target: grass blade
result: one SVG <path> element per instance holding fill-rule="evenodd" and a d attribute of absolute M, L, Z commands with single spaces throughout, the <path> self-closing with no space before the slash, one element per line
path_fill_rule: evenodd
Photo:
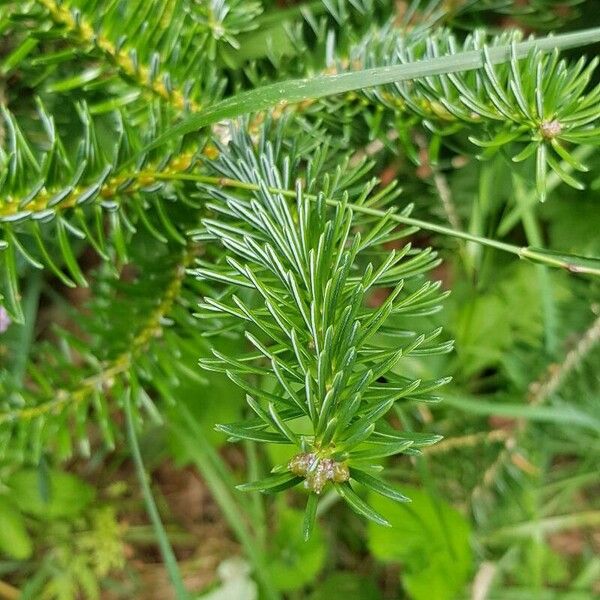
<path fill-rule="evenodd" d="M 180 139 L 183 135 L 224 119 L 233 118 L 247 113 L 264 110 L 281 102 L 296 103 L 375 86 L 443 74 L 477 69 L 484 66 L 484 57 L 482 52 L 474 50 L 436 58 L 417 61 L 400 65 L 381 67 L 327 76 L 321 76 L 310 79 L 299 79 L 268 85 L 233 96 L 215 104 L 203 111 L 192 115 L 169 129 L 141 151 L 142 154 L 171 140 Z M 579 47 L 600 41 L 600 28 L 592 28 L 576 32 L 542 38 L 511 45 L 507 45 L 490 48 L 488 54 L 489 62 L 497 64 L 509 61 L 513 55 L 518 58 L 526 57 L 534 48 L 541 51 Z"/>

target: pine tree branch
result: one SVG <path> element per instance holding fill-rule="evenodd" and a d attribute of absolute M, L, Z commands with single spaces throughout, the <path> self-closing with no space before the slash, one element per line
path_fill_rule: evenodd
<path fill-rule="evenodd" d="M 134 365 L 136 358 L 146 351 L 152 340 L 160 336 L 163 329 L 163 320 L 169 313 L 179 297 L 181 288 L 185 277 L 186 269 L 191 263 L 195 254 L 196 244 L 190 242 L 183 253 L 181 259 L 174 268 L 170 282 L 166 287 L 157 306 L 152 312 L 139 330 L 127 350 L 105 365 L 102 371 L 84 379 L 78 387 L 70 390 L 62 389 L 56 390 L 52 399 L 35 406 L 16 409 L 0 413 L 0 425 L 31 420 L 43 415 L 57 415 L 69 407 L 77 405 L 87 400 L 94 391 L 100 390 L 109 391 L 114 385 L 116 378 L 124 374 Z"/>
<path fill-rule="evenodd" d="M 164 83 L 164 72 L 158 76 L 150 77 L 151 70 L 149 66 L 137 63 L 123 50 L 119 49 L 114 43 L 101 33 L 95 32 L 91 23 L 80 13 L 76 21 L 66 2 L 59 4 L 54 0 L 35 0 L 47 10 L 49 15 L 58 26 L 65 27 L 70 38 L 81 48 L 94 48 L 129 81 L 133 82 L 142 90 L 167 102 L 179 111 L 188 110 L 194 112 L 200 109 L 201 105 L 190 99 L 179 89 L 173 85 L 169 90 Z"/>
<path fill-rule="evenodd" d="M 150 165 L 139 171 L 127 171 L 121 174 L 116 174 L 100 187 L 98 197 L 104 200 L 115 200 L 124 195 L 132 195 L 144 188 L 153 184 L 158 180 L 177 179 L 176 175 L 186 171 L 191 166 L 194 156 L 192 152 L 187 151 L 173 157 L 161 171 L 154 165 Z M 5 217 L 11 217 L 23 211 L 33 214 L 40 213 L 50 210 L 57 212 L 61 212 L 76 206 L 83 193 L 87 191 L 87 185 L 76 186 L 57 204 L 51 207 L 49 203 L 63 188 L 42 189 L 34 198 L 23 207 L 23 198 L 9 197 L 0 200 L 0 221 Z"/>

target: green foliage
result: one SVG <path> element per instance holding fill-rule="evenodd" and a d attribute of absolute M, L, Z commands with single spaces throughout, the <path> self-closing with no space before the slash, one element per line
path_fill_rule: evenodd
<path fill-rule="evenodd" d="M 332 575 L 319 584 L 318 589 L 310 596 L 310 600 L 326 600 L 337 595 L 341 597 L 350 597 L 357 600 L 381 600 L 381 595 L 376 585 L 371 579 L 357 575 L 352 572 L 337 572 Z"/>
<path fill-rule="evenodd" d="M 94 497 L 94 489 L 76 477 L 67 473 L 53 470 L 48 472 L 32 469 L 16 471 L 6 482 L 11 497 L 18 499 L 20 511 L 40 519 L 52 520 L 62 518 L 71 518 L 80 514 L 92 501 Z"/>
<path fill-rule="evenodd" d="M 472 570 L 472 555 L 469 523 L 458 511 L 441 499 L 421 490 L 408 489 L 412 502 L 402 505 L 377 497 L 373 499 L 374 506 L 391 522 L 393 530 L 371 527 L 369 531 L 369 545 L 374 555 L 381 560 L 401 562 L 404 568 L 402 579 L 403 585 L 412 599 L 423 600 L 433 597 L 443 600 L 455 598 L 463 588 Z"/>
<path fill-rule="evenodd" d="M 29 558 L 33 552 L 33 546 L 31 538 L 27 531 L 24 518 L 20 513 L 16 505 L 7 498 L 2 496 L 0 499 L 0 552 L 4 555 L 17 560 L 24 560 Z"/>
<path fill-rule="evenodd" d="M 93 288 L 94 296 L 87 308 L 87 318 L 80 318 L 81 328 L 78 334 L 59 327 L 56 332 L 61 341 L 59 353 L 53 343 L 41 343 L 36 346 L 36 361 L 29 364 L 30 386 L 22 386 L 10 376 L 2 383 L 2 452 L 15 452 L 23 458 L 38 461 L 43 452 L 52 449 L 58 456 L 68 458 L 76 447 L 82 454 L 89 454 L 88 429 L 91 421 L 97 423 L 108 447 L 114 447 L 118 434 L 112 419 L 106 391 L 110 389 L 121 405 L 125 394 L 132 388 L 136 412 L 140 409 L 155 420 L 161 420 L 154 401 L 140 384 L 151 378 L 154 387 L 167 403 L 176 403 L 176 396 L 204 381 L 193 369 L 197 354 L 205 345 L 200 333 L 186 326 L 193 319 L 186 307 L 191 306 L 195 292 L 183 290 L 183 277 L 191 255 L 177 245 L 153 245 L 153 237 L 147 232 L 134 238 L 129 246 L 129 255 L 136 266 L 129 281 L 115 280 L 113 270 L 107 266 L 97 274 Z M 175 367 L 163 369 L 165 356 L 176 356 L 178 360 Z M 168 315 L 172 326 L 163 335 L 161 325 Z M 149 346 L 156 346 L 156 350 L 150 353 L 145 352 Z M 74 360 L 79 360 L 78 369 L 73 369 Z M 83 317 L 81 313 L 74 312 L 77 318 Z"/>
<path fill-rule="evenodd" d="M 100 581 L 112 571 L 121 570 L 124 564 L 123 527 L 118 521 L 114 508 L 106 505 L 98 506 L 94 489 L 79 477 L 56 469 L 47 470 L 41 469 L 17 469 L 2 482 L 4 491 L 0 498 L 2 528 L 0 532 L 0 554 L 20 562 L 40 557 L 39 569 L 23 588 L 23 597 L 43 598 L 49 600 L 74 600 L 84 593 L 86 598 L 100 598 Z"/>
<path fill-rule="evenodd" d="M 86 519 L 78 522 L 57 522 L 52 525 L 46 538 L 47 550 L 40 572 L 41 576 L 27 585 L 24 593 L 46 600 L 73 600 L 82 596 L 91 600 L 100 599 L 101 590 L 99 582 L 111 572 L 123 569 L 125 557 L 125 549 L 122 539 L 122 526 L 117 522 L 114 510 L 110 507 L 105 507 L 89 512 Z"/>
<path fill-rule="evenodd" d="M 464 376 L 468 377 L 487 368 L 496 368 L 500 366 L 507 350 L 516 343 L 538 345 L 541 336 L 543 324 L 541 318 L 540 290 L 531 283 L 531 269 L 526 265 L 512 265 L 506 273 L 498 272 L 496 285 L 490 291 L 471 298 L 464 298 L 451 318 L 454 331 L 461 354 L 461 363 L 464 369 Z"/>
<path fill-rule="evenodd" d="M 326 547 L 323 533 L 317 530 L 307 543 L 302 536 L 303 513 L 283 506 L 278 512 L 278 526 L 274 537 L 272 554 L 269 558 L 269 566 L 274 582 L 280 590 L 287 592 L 300 589 L 314 580 L 323 567 L 326 556 Z"/>
<path fill-rule="evenodd" d="M 455 136 L 466 130 L 470 142 L 481 149 L 480 158 L 487 159 L 502 150 L 517 164 L 535 155 L 537 189 L 541 200 L 546 198 L 546 171 L 549 166 L 569 185 L 581 189 L 583 185 L 560 165 L 563 160 L 576 170 L 584 172 L 588 169 L 570 153 L 567 147 L 569 143 L 597 143 L 595 126 L 600 116 L 597 106 L 600 87 L 588 89 L 597 61 L 587 64 L 583 58 L 571 66 L 556 53 L 545 55 L 538 51 L 531 51 L 525 60 L 518 61 L 517 44 L 521 37 L 518 32 L 491 37 L 481 30 L 469 35 L 461 44 L 452 33 L 442 29 L 435 37 L 407 39 L 403 33 L 391 31 L 377 32 L 350 54 L 350 61 L 368 69 L 383 64 L 395 65 L 457 53 L 460 46 L 463 52 L 477 49 L 484 55 L 483 70 L 430 77 L 364 92 L 366 97 L 380 107 L 385 106 L 396 113 L 405 111 L 424 120 L 426 126 L 440 137 Z M 510 62 L 495 67 L 492 61 L 492 48 L 512 44 L 512 56 Z"/>

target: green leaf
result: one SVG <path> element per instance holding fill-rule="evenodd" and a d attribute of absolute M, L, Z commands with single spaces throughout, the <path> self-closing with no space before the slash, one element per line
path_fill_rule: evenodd
<path fill-rule="evenodd" d="M 454 600 L 462 592 L 469 579 L 473 565 L 473 559 L 470 544 L 470 525 L 462 515 L 439 497 L 433 497 L 423 490 L 407 487 L 406 492 L 413 502 L 402 504 L 376 494 L 370 494 L 369 499 L 372 504 L 391 524 L 390 530 L 369 525 L 368 536 L 369 548 L 376 558 L 389 562 L 400 562 L 403 566 L 402 581 L 407 593 L 415 600 Z"/>
<path fill-rule="evenodd" d="M 14 248 L 13 244 L 9 244 L 3 248 L 0 246 L 0 262 L 3 263 L 3 270 L 5 274 L 5 280 L 4 285 L 7 302 L 6 308 L 15 322 L 21 324 L 24 322 L 24 315 L 20 300 L 20 295 L 18 287 L 18 278 Z"/>
<path fill-rule="evenodd" d="M 325 541 L 322 531 L 317 527 L 308 541 L 304 541 L 303 528 L 303 512 L 282 506 L 278 511 L 276 520 L 278 527 L 272 539 L 271 554 L 268 560 L 270 574 L 275 585 L 283 592 L 289 592 L 300 589 L 307 584 L 313 581 L 324 566 L 326 555 Z"/>
<path fill-rule="evenodd" d="M 66 265 L 74 281 L 81 287 L 88 287 L 88 285 L 84 275 L 80 268 L 76 258 L 71 247 L 71 244 L 65 231 L 66 227 L 63 219 L 59 217 L 57 220 L 57 231 L 59 246 Z"/>
<path fill-rule="evenodd" d="M 303 526 L 303 533 L 305 541 L 309 540 L 312 534 L 314 527 L 316 519 L 316 515 L 318 504 L 318 495 L 314 493 L 309 493 L 307 502 L 305 510 Z"/>
<path fill-rule="evenodd" d="M 34 50 L 41 40 L 31 37 L 27 37 L 22 43 L 5 57 L 0 64 L 0 73 L 5 76 L 14 68 L 18 66 L 25 58 L 29 54 Z"/>
<path fill-rule="evenodd" d="M 348 455 L 351 460 L 369 460 L 387 457 L 401 453 L 412 446 L 412 441 L 408 440 L 402 440 L 402 441 L 385 444 L 380 443 L 372 446 L 370 445 L 363 449 L 349 452 Z"/>
<path fill-rule="evenodd" d="M 95 497 L 95 490 L 81 479 L 71 474 L 51 469 L 46 475 L 48 488 L 44 488 L 45 482 L 40 472 L 35 469 L 25 469 L 16 472 L 9 477 L 6 483 L 10 491 L 10 497 L 16 501 L 23 512 L 44 520 L 51 520 L 76 517 L 88 507 Z"/>
<path fill-rule="evenodd" d="M 86 70 L 76 75 L 60 81 L 58 81 L 48 86 L 48 91 L 52 93 L 65 92 L 81 87 L 99 77 L 102 72 L 102 68 L 98 67 L 94 67 Z"/>
<path fill-rule="evenodd" d="M 33 542 L 25 526 L 24 519 L 14 503 L 10 501 L 4 496 L 0 496 L 0 554 L 2 554 L 16 560 L 24 560 L 29 558 L 33 552 Z"/>
<path fill-rule="evenodd" d="M 233 440 L 246 439 L 246 440 L 267 442 L 274 443 L 288 444 L 291 442 L 285 437 L 278 433 L 252 428 L 252 429 L 231 425 L 221 424 L 216 426 L 217 430 L 227 434 Z"/>

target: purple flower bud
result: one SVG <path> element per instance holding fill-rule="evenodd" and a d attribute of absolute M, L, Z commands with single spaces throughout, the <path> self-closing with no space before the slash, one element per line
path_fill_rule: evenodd
<path fill-rule="evenodd" d="M 8 314 L 8 313 L 4 307 L 0 306 L 0 333 L 4 333 L 8 328 L 12 322 Z"/>

